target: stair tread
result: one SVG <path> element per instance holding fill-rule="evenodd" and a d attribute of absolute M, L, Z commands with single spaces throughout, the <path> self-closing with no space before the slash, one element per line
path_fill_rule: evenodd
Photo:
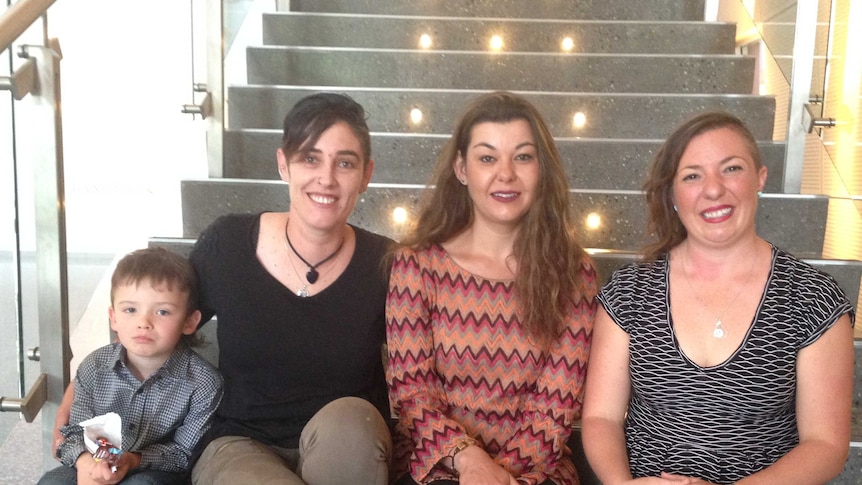
<path fill-rule="evenodd" d="M 646 177 L 649 165 L 662 140 L 600 139 L 584 139 L 576 137 L 554 137 L 571 187 L 578 188 L 640 190 Z M 423 183 L 430 179 L 436 155 L 448 139 L 450 135 L 436 134 L 371 132 L 372 153 L 376 163 L 372 181 L 376 183 Z M 224 154 L 223 177 L 268 180 L 276 180 L 280 177 L 275 169 L 274 152 L 281 142 L 281 132 L 276 130 L 250 130 L 239 132 L 225 132 L 225 139 L 229 144 Z M 782 193 L 782 185 L 785 145 L 781 142 L 758 142 L 763 162 L 769 173 L 763 191 L 769 193 Z"/>
<path fill-rule="evenodd" d="M 290 207 L 289 195 L 283 182 L 233 179 L 204 179 L 200 180 L 186 180 L 181 183 L 183 219 L 183 235 L 195 236 L 220 215 L 231 212 L 254 212 L 262 210 L 286 210 Z M 633 250 L 640 247 L 644 241 L 644 198 L 640 192 L 629 190 L 596 190 L 579 189 L 571 191 L 572 206 L 576 221 L 583 221 L 591 211 L 599 214 L 606 222 L 596 230 L 579 229 L 581 243 L 586 247 Z M 793 253 L 806 256 L 821 255 L 829 198 L 822 196 L 763 194 L 757 214 L 758 229 L 763 236 Z M 423 194 L 423 185 L 382 184 L 372 183 L 359 199 L 350 221 L 373 232 L 395 237 L 402 228 L 391 223 L 390 214 L 395 207 L 402 207 L 412 214 Z M 799 237 L 800 228 L 804 228 L 808 234 L 804 239 Z"/>
<path fill-rule="evenodd" d="M 657 21 L 557 19 L 528 19 L 492 17 L 455 17 L 408 15 L 352 14 L 305 12 L 276 12 L 263 14 L 263 41 L 264 45 L 299 46 L 341 46 L 387 48 L 417 48 L 421 34 L 427 34 L 431 48 L 449 50 L 488 50 L 490 35 L 500 35 L 504 40 L 506 51 L 535 52 L 561 52 L 561 40 L 568 36 L 573 42 L 568 52 L 696 53 L 731 54 L 734 50 L 735 25 L 731 23 L 694 21 Z M 686 42 L 678 42 L 680 37 L 686 38 Z"/>
<path fill-rule="evenodd" d="M 555 2 L 525 2 L 521 0 L 475 0 L 468 2 L 406 2 L 402 0 L 330 0 L 323 2 L 316 0 L 292 0 L 289 5 L 292 11 L 347 13 L 383 13 L 399 15 L 422 15 L 499 17 L 522 18 L 578 18 L 582 19 L 631 20 L 697 20 L 702 19 L 705 6 L 704 0 L 640 0 L 629 3 L 616 3 L 601 1 Z"/>
<path fill-rule="evenodd" d="M 660 96 L 638 93 L 606 93 L 518 91 L 520 95 L 531 101 L 542 114 L 556 137 L 598 138 L 663 139 L 674 126 L 686 118 L 707 109 L 721 109 L 734 113 L 750 125 L 756 138 L 762 140 L 772 140 L 775 99 L 769 96 L 737 95 L 732 96 L 670 93 Z M 347 93 L 365 107 L 370 130 L 378 132 L 450 134 L 463 106 L 478 93 L 486 91 L 429 89 L 425 90 L 346 88 L 339 86 L 324 89 Z M 247 128 L 281 128 L 285 110 L 307 94 L 311 90 L 288 86 L 233 86 L 228 89 L 229 106 L 243 107 L 232 111 L 228 129 L 233 130 Z M 586 115 L 586 124 L 580 128 L 572 125 L 572 117 L 577 111 Z M 410 121 L 409 111 L 416 107 L 423 112 L 422 121 L 417 124 Z M 632 116 L 632 112 L 649 113 L 651 118 L 647 124 L 640 117 Z"/>
<path fill-rule="evenodd" d="M 661 92 L 742 94 L 751 92 L 755 58 L 735 55 L 608 55 L 529 53 L 498 53 L 451 51 L 445 52 L 387 49 L 269 47 L 249 47 L 246 54 L 248 82 L 254 84 L 300 84 L 318 86 L 358 86 L 395 87 L 407 84 L 414 87 L 488 89 L 611 92 Z"/>

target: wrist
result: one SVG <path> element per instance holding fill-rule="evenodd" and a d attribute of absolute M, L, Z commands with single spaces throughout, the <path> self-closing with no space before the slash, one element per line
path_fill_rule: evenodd
<path fill-rule="evenodd" d="M 127 461 L 129 469 L 136 469 L 140 467 L 142 459 L 142 454 L 135 452 L 124 452 L 124 455 L 128 455 L 128 461 Z"/>
<path fill-rule="evenodd" d="M 478 447 L 478 441 L 470 436 L 465 436 L 456 440 L 456 441 L 450 452 L 442 461 L 444 467 L 456 474 L 458 473 L 459 469 L 456 465 L 456 459 L 460 453 L 470 447 Z"/>
<path fill-rule="evenodd" d="M 85 450 L 79 454 L 74 463 L 75 468 L 79 468 L 83 465 L 86 465 L 94 462 L 92 455 L 86 450 Z"/>

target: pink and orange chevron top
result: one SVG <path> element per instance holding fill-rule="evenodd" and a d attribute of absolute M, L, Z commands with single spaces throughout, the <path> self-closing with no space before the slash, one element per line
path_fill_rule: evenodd
<path fill-rule="evenodd" d="M 590 263 L 583 264 L 584 299 L 571 309 L 565 330 L 546 353 L 538 348 L 520 325 L 512 280 L 490 280 L 465 271 L 453 261 L 442 247 L 435 245 L 423 251 L 401 250 L 394 259 L 386 308 L 389 362 L 387 373 L 391 401 L 400 421 L 396 424 L 393 478 L 397 478 L 408 472 L 420 484 L 439 479 L 457 479 L 450 471 L 435 465 L 451 453 L 459 439 L 469 434 L 501 465 L 522 483 L 537 484 L 549 479 L 560 485 L 573 485 L 579 482 L 566 445 L 573 421 L 580 416 L 583 389 L 595 311 L 596 275 Z"/>

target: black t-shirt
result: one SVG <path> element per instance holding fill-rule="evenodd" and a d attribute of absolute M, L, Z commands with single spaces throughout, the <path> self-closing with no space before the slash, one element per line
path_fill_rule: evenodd
<path fill-rule="evenodd" d="M 338 279 L 322 292 L 306 298 L 299 297 L 269 274 L 255 257 L 260 225 L 260 214 L 235 214 L 221 217 L 201 234 L 189 257 L 200 278 L 202 321 L 206 322 L 215 314 L 218 320 L 219 368 L 225 378 L 224 395 L 212 428 L 201 444 L 201 448 L 214 438 L 229 435 L 248 436 L 267 444 L 297 449 L 302 428 L 321 407 L 338 398 L 348 396 L 362 397 L 375 405 L 384 417 L 390 416 L 381 348 L 385 340 L 385 302 L 388 285 L 388 273 L 380 264 L 392 240 L 355 227 L 356 245 L 351 261 Z"/>

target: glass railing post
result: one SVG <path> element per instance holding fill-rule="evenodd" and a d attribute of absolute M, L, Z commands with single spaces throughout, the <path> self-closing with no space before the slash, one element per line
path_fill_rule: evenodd
<path fill-rule="evenodd" d="M 206 0 L 206 27 L 207 91 L 211 97 L 212 109 L 211 115 L 206 118 L 207 126 L 207 152 L 209 177 L 221 178 L 223 173 L 224 104 L 224 9 L 223 0 Z"/>
<path fill-rule="evenodd" d="M 793 47 L 790 94 L 786 140 L 785 165 L 783 191 L 789 194 L 801 193 L 803 167 L 805 155 L 806 136 L 809 130 L 805 123 L 806 115 L 806 105 L 809 101 L 814 63 L 818 2 L 814 1 L 796 1 L 796 20 L 795 37 Z"/>
<path fill-rule="evenodd" d="M 52 432 L 56 411 L 70 377 L 70 362 L 66 241 L 65 201 L 60 78 L 60 47 L 57 39 L 50 39 L 47 46 L 27 46 L 27 54 L 36 60 L 39 79 L 39 93 L 30 101 L 39 126 L 45 130 L 40 137 L 38 152 L 33 153 L 36 240 L 35 238 L 39 334 L 39 356 L 41 372 L 47 375 L 47 390 L 48 400 L 42 408 L 42 436 L 44 460 L 47 467 L 56 463 L 51 455 Z"/>

